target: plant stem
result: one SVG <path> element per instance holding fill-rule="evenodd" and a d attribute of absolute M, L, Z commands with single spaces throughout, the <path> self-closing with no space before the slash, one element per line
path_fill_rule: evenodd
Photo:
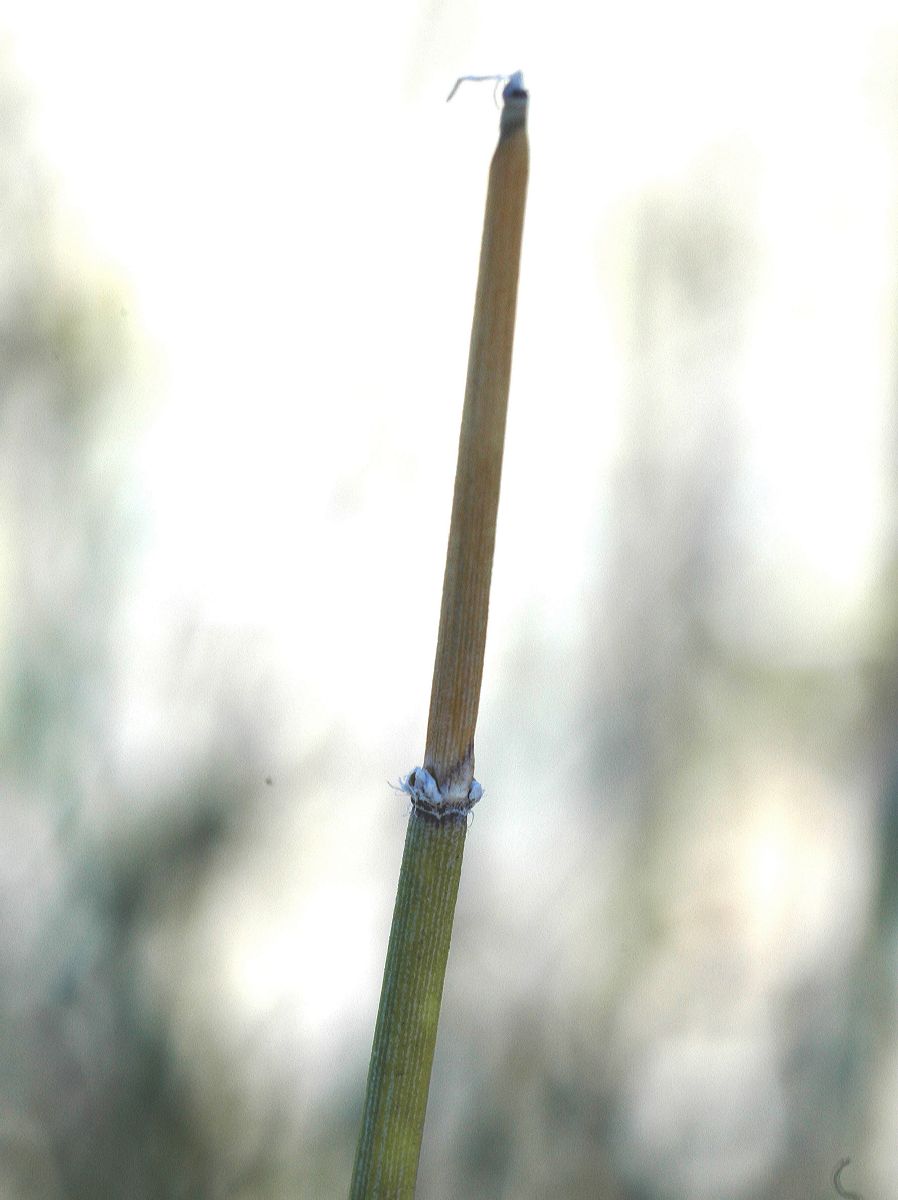
<path fill-rule="evenodd" d="M 414 1193 L 443 986 L 460 875 L 467 821 L 458 815 L 442 822 L 413 811 L 409 820 L 370 1065 L 365 1110 L 350 1195 L 355 1200 L 370 1197 L 412 1197 Z"/>
<path fill-rule="evenodd" d="M 499 142 L 491 163 L 448 547 L 424 763 L 443 791 L 467 790 L 473 777 L 473 743 L 480 696 L 513 343 L 519 264 L 529 163 L 526 123 L 528 101 L 526 92 L 514 92 L 506 98 L 501 117 Z"/>
<path fill-rule="evenodd" d="M 350 1194 L 352 1200 L 411 1200 L 414 1194 L 439 1015 L 467 827 L 467 811 L 481 793 L 474 781 L 474 736 L 481 685 L 513 339 L 519 261 L 528 169 L 526 122 L 528 99 L 519 74 L 505 87 L 499 142 L 491 164 L 451 521 L 423 771 L 417 767 L 404 781 L 414 804 L 408 826 L 369 1071 L 364 1112 Z M 426 780 L 427 802 L 417 795 L 421 776 Z"/>

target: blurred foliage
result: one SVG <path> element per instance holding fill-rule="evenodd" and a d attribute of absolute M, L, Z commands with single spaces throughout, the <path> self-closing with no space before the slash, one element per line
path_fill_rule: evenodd
<path fill-rule="evenodd" d="M 223 815 L 237 793 L 230 755 L 202 746 L 166 823 L 157 817 L 151 834 L 137 821 L 125 846 L 116 847 L 114 813 L 123 788 L 117 729 L 121 696 L 122 601 L 142 539 L 139 511 L 129 480 L 130 459 L 149 411 L 143 346 L 131 323 L 126 285 L 95 263 L 66 222 L 49 177 L 30 146 L 28 108 L 4 63 L 0 75 L 0 492 L 0 606 L 4 689 L 0 703 L 3 774 L 0 1005 L 3 1021 L 0 1192 L 15 1197 L 201 1197 L 210 1194 L 208 1149 L 197 1137 L 164 1025 L 155 1020 L 139 987 L 140 927 L 160 881 L 198 875 L 222 836 Z"/>

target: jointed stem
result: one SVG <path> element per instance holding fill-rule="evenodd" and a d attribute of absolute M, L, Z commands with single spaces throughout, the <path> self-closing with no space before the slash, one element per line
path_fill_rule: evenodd
<path fill-rule="evenodd" d="M 411 1200 L 414 1193 L 439 1014 L 467 826 L 464 804 L 473 780 L 475 728 L 481 687 L 513 338 L 519 260 L 528 169 L 527 96 L 518 73 L 505 89 L 499 142 L 491 165 L 434 674 L 424 764 L 431 777 L 428 801 L 415 807 L 414 789 L 367 1084 L 365 1107 L 352 1181 L 351 1200 Z"/>

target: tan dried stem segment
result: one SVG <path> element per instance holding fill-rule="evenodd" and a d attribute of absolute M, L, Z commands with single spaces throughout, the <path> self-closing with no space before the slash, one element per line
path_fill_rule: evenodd
<path fill-rule="evenodd" d="M 467 797 L 474 771 L 474 737 L 481 687 L 512 353 L 521 242 L 529 165 L 527 130 L 528 94 L 522 90 L 507 93 L 501 117 L 499 142 L 491 162 L 451 521 L 424 762 L 444 796 Z"/>

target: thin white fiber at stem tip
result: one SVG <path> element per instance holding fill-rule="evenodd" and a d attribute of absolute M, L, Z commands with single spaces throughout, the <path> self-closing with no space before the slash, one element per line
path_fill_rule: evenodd
<path fill-rule="evenodd" d="M 506 84 L 503 93 L 503 98 L 516 91 L 524 91 L 523 74 L 520 70 L 510 74 L 476 75 L 467 75 L 459 77 L 447 97 L 447 103 L 451 100 L 463 82 L 482 82 L 489 81 L 498 83 L 502 82 Z"/>

